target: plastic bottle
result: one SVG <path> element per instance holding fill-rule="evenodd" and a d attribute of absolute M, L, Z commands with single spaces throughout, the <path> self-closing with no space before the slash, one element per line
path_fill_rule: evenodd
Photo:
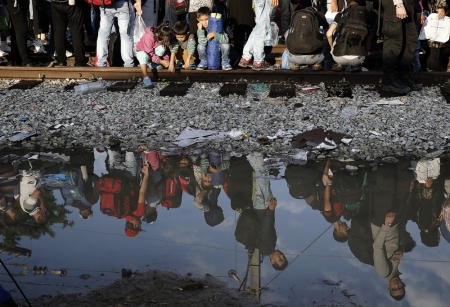
<path fill-rule="evenodd" d="M 282 56 L 282 60 L 281 69 L 290 69 L 290 65 L 289 58 L 288 59 L 289 53 L 287 49 L 283 52 Z"/>
<path fill-rule="evenodd" d="M 319 32 L 320 34 L 324 34 L 323 26 L 320 26 L 319 28 Z"/>
<path fill-rule="evenodd" d="M 106 82 L 102 81 L 104 82 L 95 82 L 86 84 L 78 85 L 74 87 L 74 90 L 76 94 L 85 94 L 89 93 L 102 91 L 106 90 Z"/>

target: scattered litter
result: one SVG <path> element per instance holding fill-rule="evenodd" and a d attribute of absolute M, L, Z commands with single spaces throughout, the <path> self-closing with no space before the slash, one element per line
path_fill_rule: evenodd
<path fill-rule="evenodd" d="M 405 103 L 398 99 L 392 100 L 385 100 L 383 99 L 375 102 L 371 102 L 364 105 L 367 106 L 385 105 L 402 105 Z"/>
<path fill-rule="evenodd" d="M 307 157 L 308 151 L 299 149 L 296 149 L 298 150 L 293 153 L 295 154 L 290 155 L 290 157 L 299 162 L 300 165 L 306 164 L 307 160 Z"/>
<path fill-rule="evenodd" d="M 359 149 L 351 149 L 351 152 L 355 152 L 354 153 L 362 151 Z"/>
<path fill-rule="evenodd" d="M 54 125 L 49 127 L 49 130 L 54 130 L 58 129 L 62 127 L 67 127 L 72 126 L 75 124 L 73 123 L 69 124 L 60 124 Z"/>
<path fill-rule="evenodd" d="M 19 121 L 27 121 L 28 119 L 28 117 L 23 115 L 21 117 L 20 115 Z"/>
<path fill-rule="evenodd" d="M 380 160 L 384 163 L 397 163 L 398 161 L 399 160 L 393 157 L 385 157 Z"/>
<path fill-rule="evenodd" d="M 92 276 L 89 274 L 83 274 L 78 277 L 85 280 L 86 280 L 90 278 Z"/>
<path fill-rule="evenodd" d="M 292 137 L 292 144 L 293 148 L 300 148 L 307 145 L 310 146 L 317 146 L 313 149 L 323 149 L 327 148 L 332 149 L 336 148 L 336 144 L 342 142 L 346 144 L 350 143 L 353 137 L 340 133 L 335 132 L 331 130 L 327 131 L 321 128 L 317 128 L 306 132 L 301 133 Z"/>
<path fill-rule="evenodd" d="M 235 107 L 240 108 L 247 109 L 245 108 L 250 108 L 252 104 L 248 101 L 247 102 L 239 104 L 236 104 Z"/>
<path fill-rule="evenodd" d="M 235 130 L 233 130 L 228 133 L 228 135 L 229 137 L 235 140 L 240 140 L 245 139 L 247 138 L 246 134 L 241 131 Z"/>
<path fill-rule="evenodd" d="M 58 276 L 63 277 L 67 275 L 67 270 L 63 268 L 59 270 L 51 270 L 51 273 L 53 274 L 60 275 Z"/>
<path fill-rule="evenodd" d="M 242 157 L 242 153 L 230 152 L 229 155 L 231 157 Z"/>
<path fill-rule="evenodd" d="M 350 118 L 350 117 L 358 114 L 358 108 L 355 106 L 350 106 L 343 108 L 341 112 L 340 117 L 345 119 Z"/>
<path fill-rule="evenodd" d="M 249 91 L 255 92 L 262 93 L 266 92 L 268 88 L 267 87 L 267 86 L 261 83 L 256 83 L 254 84 L 250 84 L 248 88 L 249 88 Z"/>
<path fill-rule="evenodd" d="M 335 142 L 334 141 L 327 138 L 325 138 L 325 140 L 317 146 L 313 147 L 312 151 L 313 150 L 322 150 L 320 149 L 330 150 L 335 149 L 337 146 Z"/>
<path fill-rule="evenodd" d="M 180 147 L 187 147 L 196 143 L 199 143 L 223 139 L 229 133 L 220 132 L 209 130 L 198 130 L 188 127 L 172 142 L 176 145 Z"/>
<path fill-rule="evenodd" d="M 308 86 L 310 87 L 305 87 L 301 88 L 302 91 L 306 93 L 310 93 L 316 91 L 318 89 L 320 89 L 320 87 L 316 86 Z"/>
<path fill-rule="evenodd" d="M 374 131 L 370 131 L 370 133 L 376 135 L 377 136 L 381 136 L 381 133 Z"/>
<path fill-rule="evenodd" d="M 21 141 L 25 139 L 33 136 L 37 134 L 36 128 L 35 130 L 34 128 L 30 130 L 25 130 L 18 133 L 8 138 L 9 141 L 14 142 Z"/>

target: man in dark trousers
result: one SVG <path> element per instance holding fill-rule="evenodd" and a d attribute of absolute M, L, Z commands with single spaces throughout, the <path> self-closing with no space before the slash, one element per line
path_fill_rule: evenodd
<path fill-rule="evenodd" d="M 384 35 L 383 50 L 383 66 L 384 80 L 382 88 L 385 91 L 405 94 L 411 91 L 417 91 L 423 87 L 418 84 L 412 79 L 411 72 L 411 65 L 418 40 L 417 31 L 415 27 L 414 12 L 414 0 L 381 0 L 384 8 L 383 35 Z M 398 73 L 398 77 L 394 74 Z"/>
<path fill-rule="evenodd" d="M 69 25 L 72 33 L 75 58 L 75 66 L 85 66 L 86 64 L 84 36 L 83 20 L 84 16 L 83 11 L 83 0 L 75 0 L 75 5 L 69 5 L 68 0 L 52 0 L 52 14 L 54 29 L 54 42 L 57 55 L 57 66 L 67 66 L 66 47 L 65 48 L 66 40 L 66 36 L 67 26 Z"/>

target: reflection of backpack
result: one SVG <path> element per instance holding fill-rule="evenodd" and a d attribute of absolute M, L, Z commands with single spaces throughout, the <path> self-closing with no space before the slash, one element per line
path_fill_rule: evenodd
<path fill-rule="evenodd" d="M 347 44 L 352 45 L 362 46 L 365 39 L 368 34 L 368 12 L 366 8 L 362 6 L 358 6 L 352 5 L 347 8 L 344 13 L 343 20 L 339 26 L 337 41 L 338 40 Z"/>
<path fill-rule="evenodd" d="M 240 215 L 237 221 L 235 231 L 235 235 L 236 241 L 244 245 L 246 249 L 254 249 L 256 246 L 256 241 L 261 227 L 259 219 L 257 215 L 253 209 L 245 209 Z"/>
<path fill-rule="evenodd" d="M 351 251 L 354 256 L 363 263 L 374 266 L 373 255 L 373 243 L 372 234 L 369 217 L 367 216 L 358 215 L 352 218 L 351 225 L 351 229 L 348 233 L 348 244 Z"/>
<path fill-rule="evenodd" d="M 311 54 L 322 47 L 323 34 L 319 33 L 319 21 L 315 13 L 307 8 L 293 13 L 291 17 L 291 23 L 289 29 L 289 33 L 286 42 L 287 48 L 291 54 Z"/>
<path fill-rule="evenodd" d="M 114 0 L 85 0 L 88 4 L 96 6 L 106 7 L 111 5 L 116 1 Z"/>
<path fill-rule="evenodd" d="M 176 13 L 176 14 L 180 15 L 185 13 L 188 12 L 189 2 L 188 0 L 167 0 L 168 5 L 169 9 Z"/>
<path fill-rule="evenodd" d="M 139 191 L 138 192 L 139 187 L 131 182 L 130 180 L 109 176 L 108 175 L 98 179 L 98 188 L 101 193 L 100 202 L 100 209 L 103 214 L 110 216 L 114 216 L 121 219 L 132 214 L 136 210 Z"/>
<path fill-rule="evenodd" d="M 335 179 L 333 183 L 338 198 L 340 202 L 346 205 L 354 204 L 359 203 L 362 195 L 362 184 L 357 176 L 352 176 L 344 174 L 336 174 Z"/>
<path fill-rule="evenodd" d="M 162 206 L 168 209 L 173 208 L 178 208 L 181 206 L 182 196 L 182 192 L 181 185 L 178 179 L 174 176 L 172 177 L 164 177 L 156 184 L 156 188 L 162 185 L 163 189 L 162 188 L 162 193 L 160 201 Z"/>

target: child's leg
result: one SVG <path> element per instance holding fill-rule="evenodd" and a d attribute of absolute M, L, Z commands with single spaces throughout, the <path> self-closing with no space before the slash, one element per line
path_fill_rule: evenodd
<path fill-rule="evenodd" d="M 206 63 L 207 61 L 207 59 L 206 46 L 205 46 L 198 44 L 197 49 L 199 56 L 200 61 Z"/>
<path fill-rule="evenodd" d="M 229 63 L 229 59 L 230 45 L 228 44 L 222 44 L 220 45 L 222 60 L 222 62 L 226 62 Z"/>
<path fill-rule="evenodd" d="M 139 62 L 144 79 L 146 77 L 148 77 L 147 69 L 150 58 L 148 54 L 144 51 L 139 51 L 136 53 L 136 57 Z"/>

